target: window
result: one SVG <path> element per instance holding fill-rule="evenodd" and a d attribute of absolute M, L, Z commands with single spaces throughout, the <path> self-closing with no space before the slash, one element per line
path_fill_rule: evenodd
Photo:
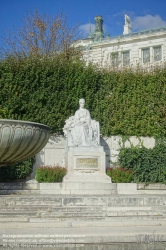
<path fill-rule="evenodd" d="M 118 52 L 114 53 L 115 52 L 111 53 L 111 58 L 112 66 L 114 67 L 118 67 L 119 65 L 119 56 Z"/>
<path fill-rule="evenodd" d="M 142 51 L 143 63 L 151 62 L 150 61 L 150 48 L 144 48 L 146 49 L 142 49 Z"/>
<path fill-rule="evenodd" d="M 161 46 L 157 46 L 153 48 L 154 60 L 155 61 L 160 61 L 162 59 L 162 55 Z"/>
<path fill-rule="evenodd" d="M 128 66 L 130 63 L 130 52 L 128 51 L 124 51 L 126 52 L 123 52 L 122 56 L 123 54 L 123 66 Z"/>

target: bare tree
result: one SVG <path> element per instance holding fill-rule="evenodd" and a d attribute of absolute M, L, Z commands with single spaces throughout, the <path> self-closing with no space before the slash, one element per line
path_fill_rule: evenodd
<path fill-rule="evenodd" d="M 5 45 L 4 51 L 8 54 L 12 54 L 16 56 L 20 54 L 29 55 L 31 54 L 36 55 L 51 55 L 62 54 L 67 57 L 74 56 L 81 56 L 81 51 L 80 47 L 74 45 L 74 41 L 79 39 L 78 26 L 72 27 L 68 25 L 67 16 L 63 13 L 59 13 L 53 18 L 46 14 L 40 15 L 37 9 L 34 13 L 30 13 L 23 18 L 23 27 L 16 32 L 11 32 L 10 30 L 8 35 L 4 37 Z"/>

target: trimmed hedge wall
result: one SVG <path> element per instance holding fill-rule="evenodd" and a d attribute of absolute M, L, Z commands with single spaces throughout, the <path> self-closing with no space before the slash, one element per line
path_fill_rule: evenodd
<path fill-rule="evenodd" d="M 146 73 L 141 70 L 133 71 L 132 69 L 120 71 L 109 71 L 98 69 L 93 65 L 85 66 L 84 62 L 79 60 L 69 61 L 62 60 L 56 56 L 55 58 L 35 58 L 33 57 L 16 59 L 9 57 L 0 61 L 0 116 L 7 118 L 34 121 L 46 124 L 51 126 L 52 132 L 61 133 L 65 121 L 69 116 L 73 115 L 78 108 L 78 99 L 82 97 L 86 99 L 86 108 L 90 110 L 92 118 L 98 120 L 100 123 L 102 135 L 149 136 L 166 136 L 166 68 L 164 65 L 162 69 L 157 69 L 150 73 Z"/>

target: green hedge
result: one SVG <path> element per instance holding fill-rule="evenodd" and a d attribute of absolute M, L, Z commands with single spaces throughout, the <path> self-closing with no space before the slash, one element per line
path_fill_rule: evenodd
<path fill-rule="evenodd" d="M 159 141 L 161 142 L 157 142 L 155 147 L 151 149 L 148 149 L 144 147 L 138 148 L 133 147 L 129 148 L 121 148 L 119 156 L 119 165 L 123 168 L 128 169 L 133 171 L 134 182 L 139 182 L 154 183 L 158 182 L 166 184 L 166 142 L 164 141 Z"/>
<path fill-rule="evenodd" d="M 66 174 L 66 168 L 64 168 L 57 166 L 51 167 L 53 166 L 42 166 L 38 168 L 36 172 L 36 180 L 39 182 L 62 182 L 63 178 Z"/>
<path fill-rule="evenodd" d="M 93 65 L 85 66 L 84 61 L 74 60 L 66 61 L 57 56 L 54 58 L 44 58 L 34 57 L 15 59 L 12 56 L 0 61 L 0 97 L 1 116 L 8 118 L 26 120 L 40 122 L 49 125 L 53 132 L 62 133 L 62 129 L 65 121 L 69 116 L 73 115 L 78 108 L 78 99 L 82 97 L 86 99 L 86 108 L 90 110 L 92 118 L 98 120 L 100 123 L 102 135 L 119 135 L 154 136 L 166 136 L 166 68 L 163 64 L 163 69 L 157 69 L 150 73 L 146 73 L 139 69 L 135 71 L 131 69 L 120 71 L 108 71 L 100 69 Z"/>

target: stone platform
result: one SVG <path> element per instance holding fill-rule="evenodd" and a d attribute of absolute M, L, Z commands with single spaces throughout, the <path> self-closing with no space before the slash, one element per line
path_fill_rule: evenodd
<path fill-rule="evenodd" d="M 44 249 L 55 249 L 64 250 L 74 248 L 72 249 L 103 250 L 111 249 L 114 250 L 128 250 L 132 249 L 141 250 L 162 250 L 166 249 L 166 195 L 149 195 L 145 194 L 139 195 L 137 194 L 123 195 L 50 195 L 0 195 L 0 249 L 10 249 L 10 244 L 16 243 L 13 249 L 26 249 L 20 248 L 18 244 L 32 244 L 29 248 Z M 11 243 L 9 240 L 13 240 Z M 152 248 L 154 244 L 155 248 Z"/>

